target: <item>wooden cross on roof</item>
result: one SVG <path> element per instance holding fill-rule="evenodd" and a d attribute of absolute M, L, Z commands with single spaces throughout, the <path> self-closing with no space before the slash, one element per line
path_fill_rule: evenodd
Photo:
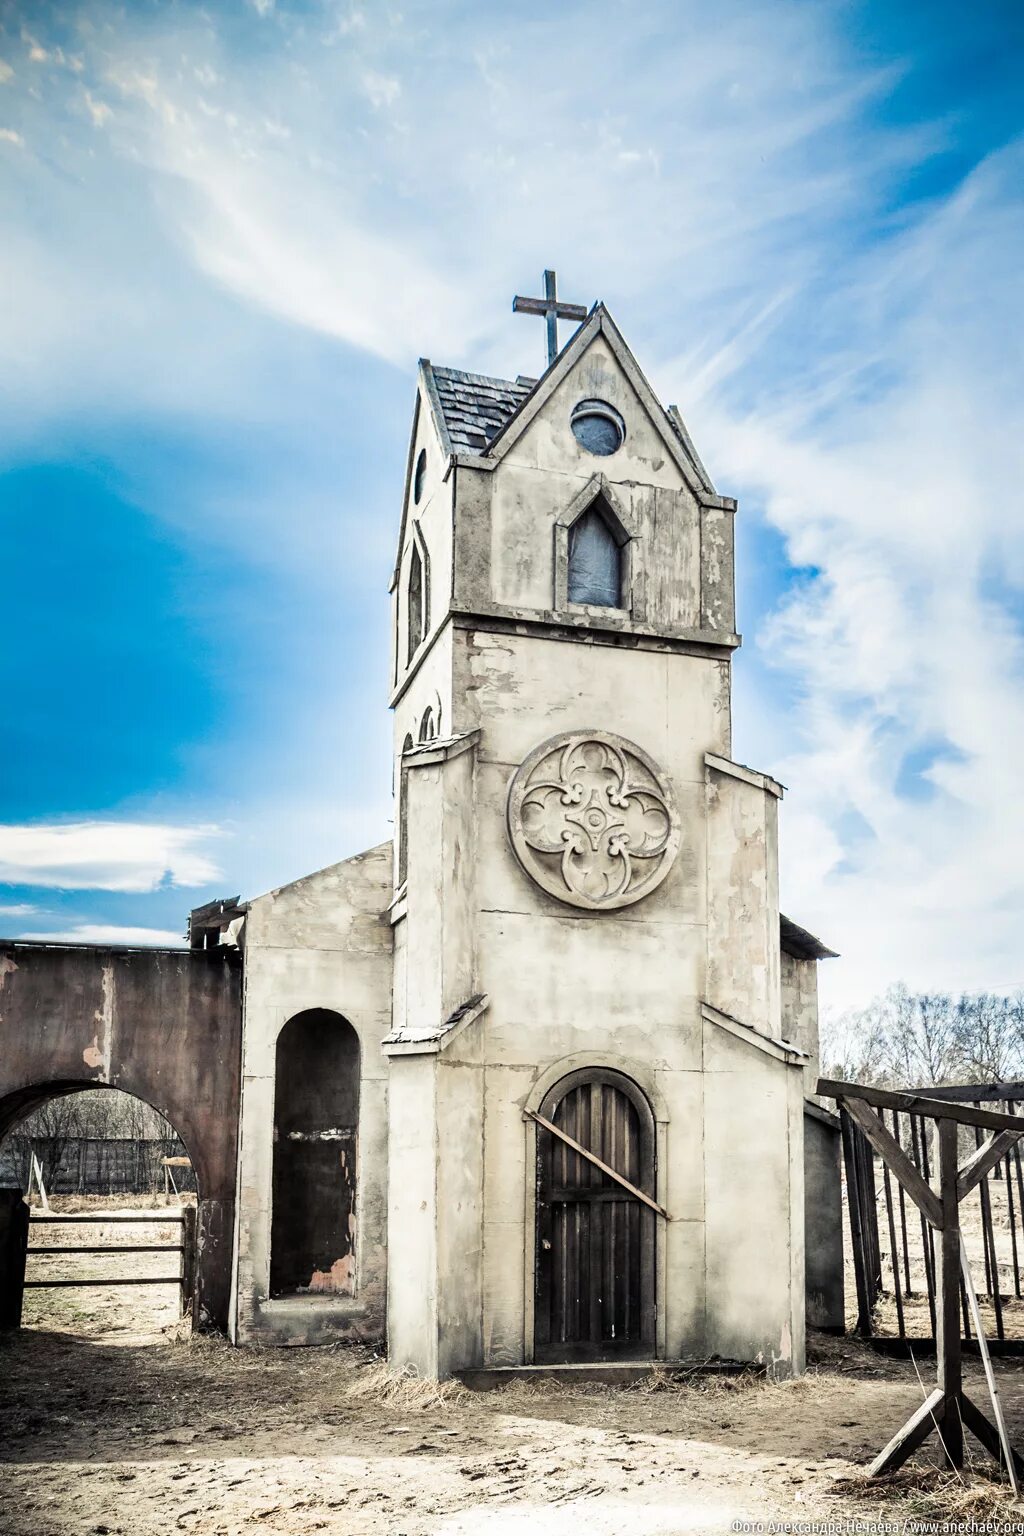
<path fill-rule="evenodd" d="M 588 312 L 585 306 L 566 303 L 558 300 L 556 286 L 556 273 L 552 270 L 544 270 L 544 299 L 538 299 L 515 296 L 513 302 L 513 312 L 546 317 L 548 366 L 553 363 L 558 352 L 557 324 L 559 319 L 582 321 L 586 320 Z"/>

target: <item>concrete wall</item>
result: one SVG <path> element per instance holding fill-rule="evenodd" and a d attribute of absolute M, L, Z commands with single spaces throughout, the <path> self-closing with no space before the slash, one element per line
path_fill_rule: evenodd
<path fill-rule="evenodd" d="M 490 1006 L 472 1029 L 428 1059 L 392 1061 L 392 1070 L 421 1082 L 418 1113 L 436 1121 L 430 1199 L 437 1227 L 429 1277 L 409 1282 L 422 1257 L 417 1209 L 427 1133 L 394 1128 L 391 1155 L 391 1349 L 396 1360 L 426 1371 L 475 1362 L 517 1364 L 532 1355 L 534 1138 L 523 1112 L 560 1076 L 580 1065 L 605 1064 L 626 1072 L 649 1094 L 660 1126 L 659 1197 L 674 1219 L 658 1233 L 659 1351 L 690 1359 L 713 1351 L 799 1370 L 803 1338 L 802 1078 L 799 1068 L 719 1033 L 701 1017 L 711 969 L 728 980 L 728 1000 L 762 1034 L 780 1032 L 775 794 L 760 785 L 708 773 L 704 753 L 728 750 L 728 665 L 716 658 L 579 645 L 542 634 L 500 635 L 476 626 L 454 631 L 453 728 L 482 733 L 474 752 L 411 770 L 408 915 L 395 930 L 408 967 L 408 1030 L 428 1030 L 471 991 L 487 994 Z M 682 820 L 680 854 L 663 884 L 643 901 L 616 912 L 582 913 L 542 891 L 513 858 L 504 819 L 509 779 L 540 739 L 587 723 L 609 728 L 641 745 L 669 780 Z M 717 928 L 708 919 L 710 878 L 741 883 L 743 905 L 720 904 Z M 471 874 L 453 889 L 455 832 L 472 843 Z M 461 987 L 442 985 L 450 961 Z M 422 1299 L 437 1297 L 429 1317 Z"/>
<path fill-rule="evenodd" d="M 817 961 L 798 958 L 783 952 L 781 958 L 782 1034 L 808 1056 L 804 1067 L 805 1093 L 807 1097 L 813 1097 L 820 1072 L 819 1045 L 818 983 Z"/>
<path fill-rule="evenodd" d="M 253 901 L 246 919 L 244 1029 L 233 1336 L 242 1341 L 260 1338 L 275 1342 L 321 1342 L 337 1336 L 383 1336 L 386 1283 L 387 1072 L 379 1044 L 391 1025 L 392 929 L 382 917 L 392 895 L 392 847 L 385 844 Z M 269 1300 L 275 1056 L 278 1033 L 290 1018 L 309 1009 L 329 1009 L 343 1016 L 359 1036 L 361 1071 L 359 1090 L 355 1293 L 352 1298 L 308 1295 Z"/>
<path fill-rule="evenodd" d="M 494 470 L 460 464 L 452 470 L 455 545 L 450 625 L 424 652 L 394 695 L 396 753 L 433 697 L 443 700 L 443 737 L 480 733 L 472 751 L 409 762 L 409 851 L 407 892 L 396 910 L 395 1023 L 409 1040 L 392 1059 L 389 1341 L 394 1361 L 431 1373 L 477 1363 L 519 1363 L 532 1357 L 535 1130 L 525 1114 L 560 1077 L 580 1066 L 603 1065 L 627 1072 L 648 1095 L 659 1128 L 658 1197 L 673 1219 L 658 1226 L 658 1353 L 692 1358 L 713 1351 L 801 1369 L 804 1298 L 802 1076 L 791 1055 L 734 1038 L 703 1017 L 705 999 L 765 1036 L 779 1037 L 781 1020 L 777 854 L 777 787 L 759 774 L 709 772 L 706 755 L 728 758 L 731 742 L 729 657 L 733 630 L 732 504 L 695 494 L 605 337 L 599 336 Z M 679 851 L 665 880 L 641 901 L 614 911 L 582 911 L 541 888 L 513 855 L 505 820 L 509 781 L 530 753 L 557 733 L 590 729 L 616 733 L 651 758 L 679 810 Z M 630 536 L 631 600 L 627 611 L 593 613 L 557 603 L 560 528 L 598 483 Z M 580 450 L 568 426 L 572 404 L 583 395 L 605 398 L 627 422 L 625 446 L 605 460 Z M 439 1028 L 452 1008 L 478 992 L 490 1001 L 478 1020 L 449 1043 Z"/>
<path fill-rule="evenodd" d="M 199 1305 L 220 1328 L 228 1324 L 236 1170 L 241 1026 L 240 957 L 236 950 L 133 950 L 102 946 L 56 946 L 9 941 L 0 945 L 0 1139 L 26 1114 L 55 1094 L 108 1085 L 139 1096 L 165 1116 L 182 1138 L 195 1169 L 199 1194 Z"/>

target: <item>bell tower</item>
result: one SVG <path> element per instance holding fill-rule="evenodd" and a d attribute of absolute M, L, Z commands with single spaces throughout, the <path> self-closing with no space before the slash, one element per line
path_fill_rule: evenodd
<path fill-rule="evenodd" d="M 708 1273 L 764 1273 L 724 1206 L 707 1215 L 704 1195 L 720 1174 L 722 1103 L 738 1078 L 733 1054 L 779 1038 L 781 1014 L 776 782 L 731 762 L 730 680 L 734 650 L 733 500 L 717 494 L 677 410 L 661 405 L 606 308 L 561 305 L 550 273 L 543 300 L 517 300 L 517 308 L 546 317 L 550 342 L 562 318 L 580 323 L 539 379 L 502 380 L 421 363 L 393 595 L 396 821 L 393 1029 L 388 1041 L 392 1119 L 404 1128 L 390 1167 L 389 1325 L 398 1355 L 431 1372 L 458 1360 L 556 1358 L 565 1329 L 596 1329 L 579 1347 L 678 1355 L 699 1348 L 747 1359 L 767 1347 L 747 1280 L 706 1324 Z M 682 1220 L 636 1240 L 633 1298 L 623 1316 L 580 1322 L 548 1271 L 559 1242 L 531 1207 L 540 1152 L 534 1110 L 570 1103 L 563 1081 L 609 1123 L 577 1128 L 598 1139 L 629 1123 L 649 1151 L 647 1206 L 666 1214 L 654 1188 L 675 1188 Z M 768 1074 L 782 1072 L 769 1161 L 792 1230 L 803 1187 L 785 1159 L 800 1093 L 785 1084 L 800 1056 L 779 1045 Z M 794 1254 L 786 1246 L 772 1306 L 773 1338 L 803 1339 Z M 673 1101 L 681 1125 L 665 1143 L 657 1108 Z M 422 1294 L 438 1296 L 434 1320 L 423 1333 Z M 429 1275 L 408 1259 L 430 1248 Z M 510 1233 L 526 1268 L 508 1262 Z"/>

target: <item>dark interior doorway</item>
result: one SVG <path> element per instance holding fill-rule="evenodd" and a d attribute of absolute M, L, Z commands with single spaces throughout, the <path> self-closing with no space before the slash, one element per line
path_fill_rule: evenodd
<path fill-rule="evenodd" d="M 287 1022 L 277 1038 L 270 1283 L 271 1298 L 310 1292 L 352 1296 L 355 1292 L 357 1151 L 360 1051 L 356 1030 L 339 1014 L 322 1008 L 300 1013 Z"/>
<path fill-rule="evenodd" d="M 535 1360 L 539 1363 L 653 1357 L 655 1350 L 655 1213 L 589 1161 L 539 1124 L 538 1139 L 535 1317 Z M 655 1123 L 649 1104 L 639 1088 L 622 1074 L 602 1069 L 583 1069 L 564 1078 L 546 1095 L 540 1113 L 646 1194 L 655 1196 Z"/>

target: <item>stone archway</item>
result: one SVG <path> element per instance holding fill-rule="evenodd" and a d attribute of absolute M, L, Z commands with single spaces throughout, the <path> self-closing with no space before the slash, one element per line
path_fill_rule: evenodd
<path fill-rule="evenodd" d="M 200 1307 L 218 1327 L 226 1327 L 230 1295 L 241 1049 L 240 953 L 234 949 L 158 950 L 3 941 L 0 947 L 0 1140 L 28 1113 L 55 1096 L 103 1086 L 117 1087 L 152 1105 L 172 1123 L 190 1152 L 198 1187 L 199 1260 L 197 1281 Z"/>

